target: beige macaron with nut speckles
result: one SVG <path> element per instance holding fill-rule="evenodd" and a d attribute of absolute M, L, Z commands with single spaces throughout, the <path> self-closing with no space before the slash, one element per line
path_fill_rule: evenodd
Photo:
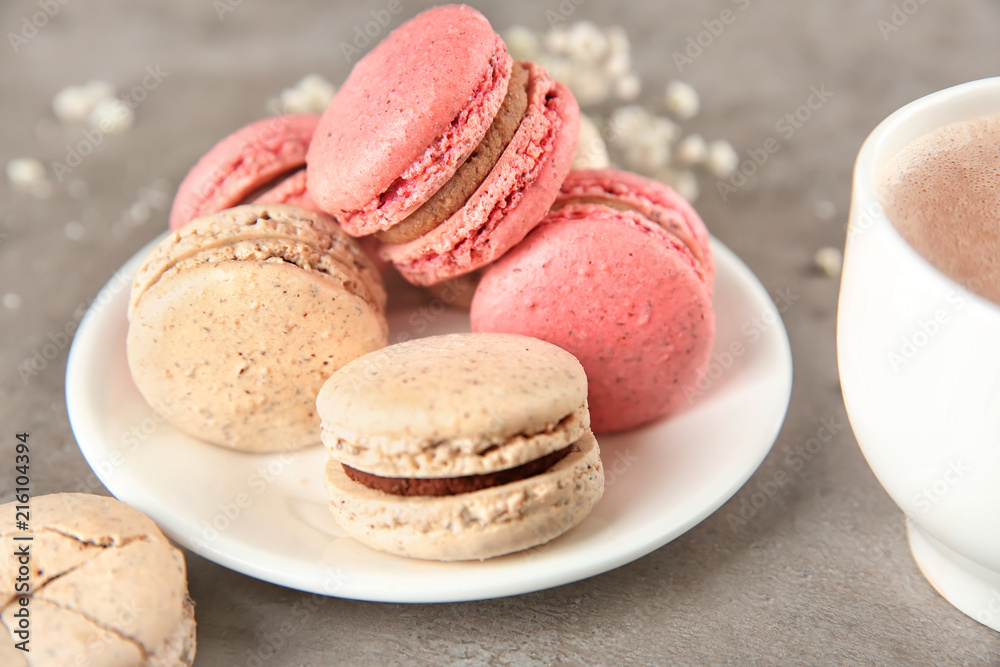
<path fill-rule="evenodd" d="M 260 452 L 296 449 L 319 442 L 319 420 L 315 412 L 315 397 L 326 378 L 347 362 L 386 345 L 385 292 L 377 271 L 365 253 L 328 216 L 292 206 L 254 205 L 233 208 L 194 221 L 167 237 L 155 248 L 137 274 L 131 292 L 127 354 L 132 377 L 145 399 L 182 431 L 212 443 L 246 451 Z"/>
<path fill-rule="evenodd" d="M 181 552 L 172 546 L 149 517 L 112 498 L 87 494 L 65 493 L 32 498 L 29 531 L 15 530 L 16 503 L 0 505 L 0 546 L 4 554 L 0 562 L 0 617 L 10 641 L 0 642 L 0 664 L 13 666 L 76 665 L 175 667 L 191 665 L 196 649 L 194 606 L 188 596 L 185 561 Z M 19 610 L 27 608 L 30 614 L 29 653 L 16 650 Z M 28 545 L 27 605 L 22 604 L 22 564 L 14 554 Z M 31 541 L 14 539 L 31 536 Z"/>
<path fill-rule="evenodd" d="M 525 549 L 551 540 L 579 523 L 603 495 L 603 472 L 598 445 L 589 428 L 586 375 L 576 358 L 558 347 L 537 339 L 507 334 L 451 334 L 407 341 L 361 357 L 334 374 L 320 390 L 316 405 L 322 421 L 322 438 L 331 455 L 325 474 L 334 517 L 349 535 L 374 548 L 399 555 L 436 560 L 484 559 Z"/>

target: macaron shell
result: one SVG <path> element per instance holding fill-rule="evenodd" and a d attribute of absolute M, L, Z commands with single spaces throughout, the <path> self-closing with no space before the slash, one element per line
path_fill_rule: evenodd
<path fill-rule="evenodd" d="M 323 115 L 308 154 L 308 184 L 314 200 L 329 213 L 343 213 L 342 223 L 351 235 L 362 236 L 382 230 L 403 219 L 444 184 L 481 141 L 503 101 L 512 63 L 503 42 L 480 12 L 463 5 L 445 5 L 426 10 L 399 27 L 357 63 Z"/>
<path fill-rule="evenodd" d="M 238 206 L 199 219 L 166 237 L 155 247 L 137 273 L 132 288 L 129 309 L 129 316 L 144 292 L 163 276 L 186 265 L 237 259 L 233 246 L 242 245 L 244 254 L 265 262 L 271 256 L 283 256 L 312 268 L 341 276 L 346 286 L 379 309 L 384 309 L 386 295 L 379 273 L 369 256 L 327 216 L 317 212 L 288 205 L 270 204 Z"/>
<path fill-rule="evenodd" d="M 624 430 L 670 414 L 687 406 L 689 397 L 707 368 L 715 332 L 711 290 L 697 271 L 697 264 L 686 246 L 668 234 L 653 234 L 639 214 L 591 204 L 556 211 L 519 245 L 486 271 L 472 302 L 470 314 L 473 331 L 502 331 L 538 337 L 564 348 L 578 358 L 587 372 L 592 426 L 596 432 Z"/>
<path fill-rule="evenodd" d="M 149 518 L 113 498 L 88 494 L 64 493 L 33 497 L 31 531 L 14 531 L 15 503 L 0 505 L 0 545 L 8 555 L 14 553 L 18 544 L 14 537 L 32 536 L 31 580 L 32 664 L 77 664 L 80 655 L 93 659 L 92 664 L 191 665 L 195 651 L 195 629 L 192 603 L 187 596 L 186 568 L 182 553 L 173 547 Z M 5 601 L 14 597 L 14 572 L 5 567 L 0 568 L 0 591 Z M 17 605 L 13 599 L 2 612 L 8 629 Z"/>
<path fill-rule="evenodd" d="M 247 196 L 279 176 L 305 164 L 306 154 L 320 116 L 309 114 L 290 114 L 265 119 L 246 126 L 222 140 L 200 159 L 180 184 L 170 215 L 170 230 L 177 230 L 196 218 L 242 204 Z"/>
<path fill-rule="evenodd" d="M 26 654 L 14 648 L 13 644 L 21 639 L 13 637 L 0 648 L 0 663 L 7 667 L 30 666 L 23 656 L 30 656 L 32 665 L 64 665 L 87 664 L 105 667 L 133 667 L 144 664 L 141 649 L 136 643 L 107 630 L 76 612 L 42 600 L 32 600 L 30 607 L 31 620 L 30 653 Z M 17 628 L 18 619 L 12 615 L 18 610 L 15 601 L 3 608 L 1 616 L 5 628 Z"/>
<path fill-rule="evenodd" d="M 588 430 L 590 423 L 589 411 L 585 403 L 565 418 L 536 433 L 515 435 L 495 443 L 481 436 L 422 443 L 417 448 L 407 439 L 394 440 L 390 437 L 358 437 L 353 433 L 354 440 L 345 440 L 342 432 L 333 432 L 324 422 L 321 437 L 333 459 L 359 470 L 385 477 L 436 478 L 486 474 L 522 465 L 557 451 L 576 441 Z"/>
<path fill-rule="evenodd" d="M 239 260 L 202 264 L 160 279 L 147 289 L 132 312 L 127 340 L 127 352 L 132 376 L 145 399 L 160 410 L 173 425 L 194 437 L 241 450 L 259 452 L 295 449 L 318 443 L 320 422 L 315 412 L 314 398 L 325 380 L 348 361 L 386 345 L 387 327 L 381 311 L 366 300 L 345 290 L 341 283 L 284 262 Z"/>
<path fill-rule="evenodd" d="M 654 222 L 673 235 L 686 245 L 697 261 L 701 275 L 710 286 L 714 285 L 715 273 L 714 257 L 711 251 L 709 232 L 700 217 L 690 204 L 674 190 L 665 184 L 632 172 L 610 169 L 583 169 L 571 171 L 563 183 L 556 199 L 555 207 L 580 198 L 595 198 L 608 197 L 639 212 L 647 219 Z"/>
<path fill-rule="evenodd" d="M 286 204 L 315 211 L 320 210 L 308 193 L 306 172 L 303 168 L 254 200 L 253 204 Z"/>
<path fill-rule="evenodd" d="M 485 559 L 526 549 L 549 541 L 577 525 L 603 496 L 604 473 L 596 440 L 589 431 L 575 445 L 576 449 L 544 473 L 519 481 L 470 493 L 447 496 L 427 496 L 401 497 L 370 489 L 349 479 L 338 462 L 331 459 L 326 467 L 326 483 L 333 513 L 339 525 L 351 536 L 372 548 L 407 557 L 447 561 Z"/>
<path fill-rule="evenodd" d="M 389 476 L 442 477 L 495 471 L 491 466 L 512 467 L 570 445 L 588 425 L 585 406 L 587 387 L 583 368 L 570 354 L 549 343 L 521 336 L 465 333 L 414 339 L 358 358 L 333 375 L 322 388 L 315 403 L 323 422 L 324 440 L 334 456 L 366 472 Z"/>
<path fill-rule="evenodd" d="M 490 174 L 462 209 L 429 233 L 409 243 L 383 246 L 382 256 L 395 264 L 400 273 L 413 284 L 428 285 L 471 272 L 492 262 L 518 243 L 539 223 L 555 200 L 560 186 L 571 166 L 579 132 L 579 106 L 567 87 L 552 80 L 543 69 L 531 63 L 520 62 L 529 72 L 529 97 L 526 115 L 513 139 Z"/>

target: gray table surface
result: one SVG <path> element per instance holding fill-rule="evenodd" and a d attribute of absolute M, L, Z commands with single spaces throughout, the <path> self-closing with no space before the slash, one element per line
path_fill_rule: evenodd
<path fill-rule="evenodd" d="M 868 132 L 894 108 L 934 90 L 997 73 L 1000 4 L 990 0 L 801 2 L 757 0 L 577 2 L 572 18 L 626 26 L 651 105 L 678 71 L 671 56 L 728 7 L 737 17 L 681 74 L 701 92 L 703 112 L 685 127 L 731 140 L 740 152 L 760 147 L 783 117 L 804 103 L 814 85 L 834 94 L 760 169 L 754 181 L 724 201 L 707 177 L 697 206 L 714 234 L 743 258 L 771 292 L 789 291 L 798 297 L 784 313 L 794 358 L 794 388 L 788 415 L 771 453 L 749 483 L 716 513 L 667 546 L 613 571 L 559 588 L 503 599 L 440 605 L 381 604 L 311 596 L 247 577 L 188 553 L 190 592 L 197 603 L 198 665 L 243 665 L 277 645 L 265 664 L 821 664 L 1000 665 L 1000 636 L 954 609 L 924 580 L 909 554 L 900 512 L 873 477 L 846 422 L 834 353 L 838 282 L 813 268 L 813 252 L 824 246 L 843 246 L 854 156 Z M 58 14 L 14 54 L 8 39 L 44 2 L 7 0 L 0 5 L 0 163 L 19 156 L 59 161 L 83 129 L 56 125 L 50 100 L 64 86 L 104 77 L 125 90 L 139 84 L 149 65 L 169 74 L 138 107 L 135 128 L 102 141 L 72 174 L 87 184 L 87 193 L 57 185 L 50 199 L 37 199 L 0 182 L 0 292 L 20 295 L 20 307 L 0 307 L 0 411 L 3 503 L 11 499 L 11 433 L 26 429 L 36 447 L 35 494 L 74 490 L 89 472 L 69 426 L 64 395 L 66 347 L 35 376 L 22 379 L 17 366 L 51 340 L 127 258 L 166 227 L 166 210 L 155 210 L 148 222 L 116 227 L 143 187 L 163 178 L 174 188 L 199 155 L 226 133 L 265 114 L 264 100 L 312 71 L 339 83 L 349 70 L 338 46 L 386 2 L 223 0 L 234 10 L 219 17 L 212 0 L 131 3 L 124 0 L 61 0 Z M 561 2 L 475 2 L 499 30 L 517 22 L 541 30 Z M 789 480 L 746 524 L 733 529 L 727 519 L 757 488 L 782 470 Z M 844 426 L 800 469 L 791 469 L 786 456 L 816 434 L 823 419 Z M 309 606 L 291 630 L 278 631 L 298 602 Z M 399 22 L 430 3 L 404 0 Z M 65 224 L 80 222 L 83 237 L 67 238 Z"/>

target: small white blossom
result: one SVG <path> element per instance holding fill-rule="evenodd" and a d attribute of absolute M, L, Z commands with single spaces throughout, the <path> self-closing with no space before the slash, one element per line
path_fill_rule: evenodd
<path fill-rule="evenodd" d="M 114 85 L 109 82 L 101 80 L 92 80 L 81 86 L 68 86 L 59 91 L 54 97 L 52 102 L 53 110 L 57 118 L 64 122 L 82 122 L 86 121 L 95 107 L 102 101 L 114 98 L 116 93 Z"/>
<path fill-rule="evenodd" d="M 550 52 L 556 54 L 564 54 L 568 53 L 570 45 L 570 38 L 568 28 L 561 26 L 556 26 L 546 33 L 544 40 L 545 48 Z"/>
<path fill-rule="evenodd" d="M 6 166 L 6 173 L 9 183 L 16 188 L 20 188 L 27 187 L 39 182 L 47 180 L 47 173 L 45 167 L 39 160 L 32 158 L 16 158 L 8 162 Z"/>
<path fill-rule="evenodd" d="M 514 59 L 533 61 L 535 60 L 540 50 L 540 44 L 537 34 L 531 30 L 521 25 L 514 25 L 505 32 L 503 36 L 505 42 L 511 55 Z"/>
<path fill-rule="evenodd" d="M 732 145 L 728 141 L 722 140 L 715 140 L 710 143 L 708 147 L 708 154 L 705 163 L 708 170 L 714 175 L 719 178 L 726 178 L 733 174 L 738 166 L 739 161 L 739 157 Z"/>
<path fill-rule="evenodd" d="M 597 126 L 592 119 L 585 114 L 581 114 L 580 132 L 576 151 L 572 165 L 572 169 L 597 169 L 610 167 L 610 163 L 607 146 L 603 139 Z"/>
<path fill-rule="evenodd" d="M 606 55 L 608 48 L 608 40 L 604 33 L 589 21 L 581 21 L 576 23 L 569 29 L 567 51 L 569 56 L 580 64 L 592 65 L 602 60 Z"/>
<path fill-rule="evenodd" d="M 615 78 L 615 97 L 620 100 L 628 102 L 635 100 L 641 91 L 641 81 L 638 76 L 633 73 L 629 73 Z"/>
<path fill-rule="evenodd" d="M 841 250 L 835 247 L 825 247 L 818 250 L 814 257 L 814 261 L 817 267 L 828 277 L 836 277 L 840 275 L 843 264 L 843 255 Z"/>
<path fill-rule="evenodd" d="M 692 86 L 679 80 L 674 80 L 667 85 L 665 97 L 666 108 L 680 120 L 687 120 L 694 117 L 700 111 L 700 100 L 698 94 Z"/>
<path fill-rule="evenodd" d="M 87 122 L 90 127 L 100 129 L 103 133 L 114 134 L 126 131 L 134 125 L 135 115 L 131 108 L 122 100 L 114 98 L 105 98 L 96 104 L 88 117 Z"/>
<path fill-rule="evenodd" d="M 685 137 L 679 141 L 675 148 L 674 154 L 677 162 L 683 165 L 688 166 L 696 165 L 704 163 L 708 155 L 708 144 L 700 134 L 692 134 Z"/>

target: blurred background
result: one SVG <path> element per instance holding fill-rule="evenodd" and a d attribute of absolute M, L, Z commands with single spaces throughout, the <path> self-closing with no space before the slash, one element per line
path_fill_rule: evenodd
<path fill-rule="evenodd" d="M 316 598 L 248 578 L 188 553 L 189 573 L 199 626 L 198 665 L 254 664 L 269 645 L 267 665 L 394 664 L 443 661 L 476 664 L 1000 664 L 1000 637 L 944 602 L 921 576 L 908 552 L 901 515 L 866 466 L 845 418 L 835 359 L 836 303 L 854 157 L 867 134 L 895 108 L 935 90 L 998 73 L 1000 4 L 992 0 L 850 0 L 843 2 L 760 0 L 672 2 L 667 0 L 473 1 L 517 52 L 533 54 L 573 87 L 617 163 L 667 179 L 692 198 L 712 233 L 745 261 L 771 293 L 788 329 L 794 360 L 794 388 L 787 420 L 767 460 L 733 500 L 682 537 L 634 563 L 585 581 L 516 598 L 447 605 L 394 605 Z M 247 123 L 273 113 L 322 103 L 375 41 L 432 2 L 402 0 L 363 2 L 232 0 L 4 0 L 0 7 L 0 192 L 0 390 L 0 458 L 12 462 L 12 432 L 27 430 L 40 453 L 34 464 L 34 494 L 79 490 L 90 473 L 69 428 L 63 391 L 69 336 L 102 286 L 125 260 L 166 229 L 172 195 L 189 168 L 218 140 Z M 750 496 L 782 472 L 785 480 L 763 505 L 748 508 Z M 0 475 L 0 503 L 11 500 L 12 476 Z M 823 427 L 834 435 L 818 449 L 805 446 Z M 279 629 L 293 613 L 294 631 Z"/>

